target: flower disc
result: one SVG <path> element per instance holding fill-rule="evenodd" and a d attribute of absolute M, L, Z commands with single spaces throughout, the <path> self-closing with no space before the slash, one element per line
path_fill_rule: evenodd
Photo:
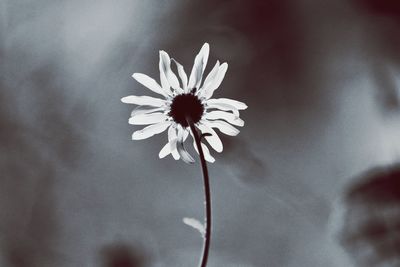
<path fill-rule="evenodd" d="M 187 117 L 191 119 L 193 123 L 199 122 L 204 112 L 204 107 L 198 97 L 191 93 L 187 94 L 182 94 L 178 95 L 174 98 L 170 107 L 170 111 L 169 115 L 172 117 L 175 122 L 180 124 L 184 127 L 188 127 Z"/>

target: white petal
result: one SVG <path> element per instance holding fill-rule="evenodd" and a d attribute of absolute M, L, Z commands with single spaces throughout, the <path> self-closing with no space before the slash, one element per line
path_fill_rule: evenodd
<path fill-rule="evenodd" d="M 176 141 L 175 144 L 175 149 L 171 151 L 171 154 L 175 160 L 179 160 L 180 158 L 179 152 L 178 151 L 176 147 Z"/>
<path fill-rule="evenodd" d="M 218 152 L 222 152 L 223 148 L 223 145 L 219 137 L 215 131 L 210 127 L 204 124 L 199 124 L 198 127 L 201 130 L 202 134 L 207 133 L 211 134 L 210 136 L 206 136 L 204 137 L 214 150 Z"/>
<path fill-rule="evenodd" d="M 194 163 L 194 160 L 184 147 L 184 142 L 185 130 L 180 127 L 178 129 L 178 137 L 177 146 L 178 152 L 182 160 L 186 163 Z"/>
<path fill-rule="evenodd" d="M 214 92 L 220 85 L 225 76 L 226 72 L 228 68 L 228 64 L 226 63 L 224 63 L 219 67 L 218 72 L 214 79 L 212 83 L 203 89 L 205 91 L 203 95 L 206 99 L 208 99 L 212 96 Z"/>
<path fill-rule="evenodd" d="M 169 141 L 168 143 L 164 145 L 164 147 L 160 150 L 159 155 L 158 155 L 160 159 L 165 157 L 171 153 L 171 147 Z"/>
<path fill-rule="evenodd" d="M 178 140 L 180 138 L 179 134 L 182 134 L 183 136 L 183 141 L 184 143 L 189 135 L 189 131 L 188 128 L 184 128 L 180 125 L 178 125 L 177 130 L 177 136 Z"/>
<path fill-rule="evenodd" d="M 163 158 L 170 154 L 172 154 L 172 155 L 175 160 L 179 160 L 180 158 L 180 156 L 177 150 L 176 143 L 177 145 L 176 138 L 173 142 L 169 142 L 166 144 L 164 146 L 160 151 L 159 154 L 159 158 Z"/>
<path fill-rule="evenodd" d="M 234 136 L 238 135 L 240 131 L 239 130 L 228 123 L 224 121 L 214 120 L 216 121 L 207 121 L 203 122 L 203 123 L 212 128 L 216 128 L 222 132 L 223 133 L 230 136 Z"/>
<path fill-rule="evenodd" d="M 207 100 L 207 104 L 223 104 L 232 106 L 239 110 L 243 110 L 247 109 L 248 106 L 244 103 L 236 100 L 225 98 L 218 98 L 216 99 L 211 99 Z"/>
<path fill-rule="evenodd" d="M 144 74 L 140 73 L 134 73 L 132 76 L 134 79 L 152 91 L 156 93 L 160 94 L 164 96 L 167 96 L 166 92 L 162 89 L 160 85 L 152 78 Z"/>
<path fill-rule="evenodd" d="M 208 103 L 208 100 L 206 103 L 206 111 L 207 113 L 207 109 L 217 109 L 225 111 L 232 111 L 234 115 L 238 118 L 239 118 L 239 114 L 240 116 L 238 109 L 233 106 L 228 104 L 218 103 Z"/>
<path fill-rule="evenodd" d="M 183 141 L 187 141 L 186 140 L 189 134 L 189 130 L 187 129 L 183 129 L 183 134 L 184 138 L 183 136 Z"/>
<path fill-rule="evenodd" d="M 138 96 L 130 95 L 132 96 L 127 96 L 122 98 L 121 100 L 123 103 L 141 105 L 145 105 L 149 106 L 160 107 L 164 105 L 165 104 L 165 100 L 164 100 L 157 98 L 146 96 Z"/>
<path fill-rule="evenodd" d="M 195 58 L 193 67 L 190 76 L 188 86 L 189 90 L 195 88 L 199 89 L 202 77 L 208 60 L 209 52 L 209 47 L 208 43 L 205 43 L 202 47 L 200 51 Z"/>
<path fill-rule="evenodd" d="M 176 143 L 177 139 L 177 135 L 176 131 L 177 131 L 176 125 L 174 122 L 170 127 L 168 131 L 168 138 L 170 146 L 171 153 L 173 157 L 175 160 L 179 160 L 180 158 L 180 156 L 177 150 Z"/>
<path fill-rule="evenodd" d="M 171 125 L 168 130 L 168 141 L 170 142 L 172 140 L 177 138 L 176 129 L 176 123 L 175 123 L 171 124 Z"/>
<path fill-rule="evenodd" d="M 169 82 L 167 76 L 165 72 L 165 67 L 164 58 L 162 55 L 161 51 L 160 50 L 159 57 L 159 63 L 160 79 L 162 88 L 165 92 L 168 95 L 172 95 Z"/>
<path fill-rule="evenodd" d="M 215 159 L 211 154 L 208 148 L 205 144 L 201 143 L 201 144 L 203 151 L 206 161 L 211 162 L 209 163 L 214 163 L 215 161 Z"/>
<path fill-rule="evenodd" d="M 173 121 L 172 123 L 168 130 L 168 143 L 164 145 L 164 147 L 160 150 L 159 155 L 160 158 L 163 158 L 170 154 L 172 154 L 172 155 L 175 160 L 179 160 L 180 158 L 180 156 L 177 150 L 177 145 L 176 147 L 177 142 L 176 125 Z"/>
<path fill-rule="evenodd" d="M 215 158 L 211 156 L 211 155 L 208 148 L 205 144 L 201 142 L 201 144 L 204 156 L 206 160 L 207 161 L 213 163 L 215 162 Z M 192 132 L 189 133 L 192 135 L 193 141 L 193 145 L 195 150 L 199 155 L 199 150 L 198 150 L 196 142 Z"/>
<path fill-rule="evenodd" d="M 164 108 L 163 107 L 153 108 L 150 109 L 146 106 L 138 106 L 138 107 L 134 109 L 131 113 L 131 117 L 141 114 L 146 114 L 164 110 Z"/>
<path fill-rule="evenodd" d="M 205 230 L 204 224 L 200 223 L 197 219 L 191 218 L 185 218 L 187 217 L 183 218 L 183 222 L 187 225 L 190 226 L 196 230 L 199 231 L 202 236 L 204 236 L 206 231 Z"/>
<path fill-rule="evenodd" d="M 158 123 L 165 121 L 168 117 L 163 113 L 151 113 L 149 114 L 141 114 L 134 116 L 129 119 L 129 124 L 138 125 L 144 125 Z"/>
<path fill-rule="evenodd" d="M 135 131 L 132 136 L 132 139 L 135 140 L 140 140 L 148 138 L 160 133 L 166 130 L 171 124 L 170 120 L 166 122 L 163 122 L 156 124 L 151 125 L 146 127 L 141 130 Z"/>
<path fill-rule="evenodd" d="M 177 150 L 178 149 L 175 149 L 171 151 L 171 153 L 173 157 L 175 160 L 179 160 L 180 158 L 180 156 Z M 176 147 L 176 142 L 175 145 Z"/>
<path fill-rule="evenodd" d="M 175 139 L 170 142 L 169 142 L 164 146 L 168 146 L 168 152 L 169 151 L 167 155 L 170 154 L 172 155 L 175 160 L 179 160 L 180 158 L 180 156 L 177 149 L 177 139 Z M 167 152 L 167 151 L 165 152 L 166 154 Z M 161 151 L 160 152 L 161 154 Z"/>
<path fill-rule="evenodd" d="M 194 162 L 194 161 L 187 151 L 184 149 L 183 144 L 189 134 L 188 130 L 176 125 L 176 123 L 172 122 L 172 123 L 168 130 L 168 143 L 164 145 L 164 147 L 160 150 L 159 155 L 160 158 L 164 158 L 171 153 L 175 160 L 179 160 L 182 156 L 182 158 L 185 162 L 190 163 Z M 181 132 L 179 137 L 178 137 L 177 131 Z M 178 146 L 180 151 L 178 153 Z M 179 141 L 178 138 L 182 138 Z M 181 152 L 182 154 L 181 156 L 180 154 Z"/>
<path fill-rule="evenodd" d="M 193 163 L 195 162 L 193 158 L 191 156 L 186 150 L 183 145 L 183 142 L 177 142 L 177 149 L 180 156 L 182 160 L 186 163 Z"/>
<path fill-rule="evenodd" d="M 188 93 L 187 88 L 188 80 L 187 75 L 185 71 L 183 66 L 178 62 L 174 59 L 172 59 L 175 63 L 176 64 L 179 76 L 182 82 L 182 87 L 184 92 L 187 93 Z"/>
<path fill-rule="evenodd" d="M 206 90 L 205 89 L 210 87 L 215 78 L 218 73 L 219 68 L 220 64 L 218 60 L 213 68 L 207 76 L 204 82 L 202 87 L 199 91 L 200 97 L 201 97 L 206 94 Z"/>
<path fill-rule="evenodd" d="M 172 72 L 171 67 L 171 61 L 169 55 L 164 51 L 160 51 L 160 56 L 162 59 L 162 66 L 164 70 L 164 72 L 168 80 L 169 85 L 173 88 L 175 89 L 179 89 L 179 82 L 175 74 Z"/>
<path fill-rule="evenodd" d="M 220 111 L 213 111 L 205 113 L 204 118 L 210 120 L 217 120 L 221 119 L 225 120 L 230 123 L 237 126 L 244 126 L 244 121 L 233 114 L 228 112 Z"/>

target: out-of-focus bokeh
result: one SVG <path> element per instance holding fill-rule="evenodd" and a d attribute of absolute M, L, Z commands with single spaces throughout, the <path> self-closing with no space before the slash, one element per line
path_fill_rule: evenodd
<path fill-rule="evenodd" d="M 400 262 L 400 172 L 399 166 L 396 165 L 377 168 L 370 170 L 359 177 L 347 191 L 345 195 L 342 199 L 340 207 L 343 211 L 340 216 L 341 227 L 337 227 L 336 235 L 343 246 L 352 257 L 358 266 L 375 267 L 383 266 L 392 267 L 399 266 Z"/>
<path fill-rule="evenodd" d="M 250 107 L 240 115 L 247 122 L 238 137 L 223 137 L 224 151 L 211 166 L 214 224 L 209 267 L 266 267 L 353 266 L 351 258 L 330 235 L 332 204 L 358 174 L 376 166 L 391 164 L 400 159 L 400 50 L 400 6 L 393 0 L 340 0 L 336 1 L 302 0 L 160 1 L 62 0 L 0 0 L 0 266 L 9 267 L 129 266 L 142 267 L 196 266 L 202 246 L 200 235 L 182 223 L 182 217 L 203 218 L 202 180 L 199 166 L 167 159 L 159 160 L 157 154 L 168 138 L 163 134 L 138 142 L 129 140 L 135 128 L 127 123 L 133 107 L 120 102 L 121 96 L 150 93 L 130 77 L 137 71 L 158 78 L 158 50 L 164 49 L 190 70 L 194 57 L 204 42 L 210 43 L 211 51 L 208 70 L 217 59 L 229 62 L 229 70 L 216 96 L 233 98 L 245 102 Z"/>

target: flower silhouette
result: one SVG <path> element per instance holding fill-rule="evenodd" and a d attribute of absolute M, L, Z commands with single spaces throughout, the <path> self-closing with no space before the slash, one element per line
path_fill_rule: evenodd
<path fill-rule="evenodd" d="M 147 96 L 138 96 L 132 95 L 124 97 L 120 100 L 124 103 L 139 105 L 132 113 L 128 123 L 135 125 L 149 125 L 142 129 L 135 131 L 132 136 L 133 141 L 145 139 L 168 130 L 168 142 L 159 153 L 159 157 L 163 158 L 171 154 L 175 160 L 181 159 L 187 163 L 195 162 L 183 146 L 190 132 L 193 139 L 194 150 L 198 151 L 193 135 L 188 124 L 192 122 L 201 133 L 210 146 L 217 152 L 222 152 L 224 146 L 214 128 L 227 135 L 236 136 L 240 131 L 233 126 L 244 126 L 244 121 L 239 118 L 239 111 L 247 108 L 246 104 L 232 99 L 224 98 L 211 98 L 214 92 L 220 85 L 228 68 L 228 63 L 221 64 L 218 60 L 203 82 L 203 76 L 209 56 L 209 44 L 205 43 L 195 58 L 194 63 L 189 79 L 182 65 L 174 59 L 171 59 L 165 51 L 159 51 L 159 66 L 161 86 L 153 78 L 141 73 L 135 73 L 131 76 L 147 88 L 163 97 L 163 99 Z M 216 161 L 203 141 L 201 145 L 204 152 L 205 159 L 210 162 Z M 175 64 L 180 81 L 171 68 L 171 61 Z"/>

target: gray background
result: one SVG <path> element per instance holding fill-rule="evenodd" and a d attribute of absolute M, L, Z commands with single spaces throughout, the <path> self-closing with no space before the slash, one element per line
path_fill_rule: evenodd
<path fill-rule="evenodd" d="M 210 266 L 271 267 L 350 266 L 346 254 L 330 239 L 330 217 L 333 203 L 357 174 L 372 167 L 397 161 L 400 155 L 398 103 L 399 55 L 398 13 L 374 11 L 355 1 L 278 1 L 214 1 L 152 0 L 144 1 L 76 0 L 62 1 L 40 0 L 0 0 L 0 69 L 0 266 L 10 267 L 85 266 L 118 267 L 108 261 L 121 255 L 131 255 L 132 266 L 196 266 L 201 248 L 201 239 L 197 232 L 182 223 L 182 217 L 195 217 L 201 220 L 203 210 L 202 182 L 199 166 L 176 162 L 171 158 L 159 160 L 157 154 L 166 141 L 165 133 L 144 141 L 131 141 L 130 137 L 135 128 L 127 123 L 133 106 L 122 104 L 119 99 L 125 95 L 150 93 L 130 77 L 133 72 L 142 72 L 158 79 L 158 50 L 163 49 L 190 69 L 195 55 L 205 41 L 210 43 L 211 51 L 208 69 L 218 59 L 229 63 L 228 73 L 216 96 L 233 98 L 247 103 L 249 108 L 241 114 L 246 123 L 238 137 L 223 137 L 224 151 L 211 166 L 214 225 Z"/>

